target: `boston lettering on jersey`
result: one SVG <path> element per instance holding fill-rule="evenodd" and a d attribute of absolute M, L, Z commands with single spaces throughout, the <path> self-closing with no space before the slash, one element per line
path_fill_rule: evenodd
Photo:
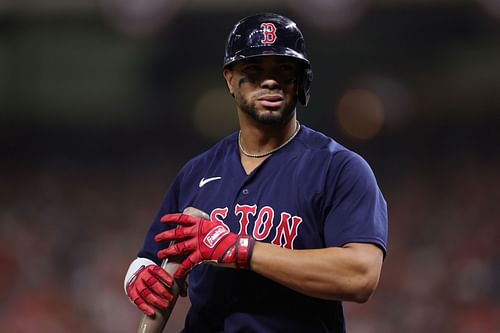
<path fill-rule="evenodd" d="M 287 212 L 281 212 L 278 216 L 272 207 L 266 206 L 258 209 L 257 205 L 244 205 L 236 204 L 234 208 L 234 214 L 239 217 L 239 229 L 238 233 L 244 235 L 249 235 L 259 241 L 266 240 L 274 229 L 274 236 L 270 243 L 290 249 L 294 248 L 293 243 L 298 234 L 298 229 L 303 220 L 298 216 L 293 216 Z M 228 207 L 213 209 L 210 215 L 211 220 L 215 220 L 225 224 L 224 219 L 226 219 L 229 209 Z M 253 221 L 253 230 L 248 230 L 251 221 Z"/>

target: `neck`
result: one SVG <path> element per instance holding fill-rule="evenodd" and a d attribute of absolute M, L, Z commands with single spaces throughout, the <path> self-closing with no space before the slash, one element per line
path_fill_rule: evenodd
<path fill-rule="evenodd" d="M 254 158 L 260 158 L 268 156 L 287 145 L 297 134 L 300 129 L 300 125 L 294 116 L 292 119 L 282 126 L 278 127 L 275 125 L 263 125 L 248 127 L 242 127 L 239 134 L 238 141 L 241 154 L 247 157 Z"/>

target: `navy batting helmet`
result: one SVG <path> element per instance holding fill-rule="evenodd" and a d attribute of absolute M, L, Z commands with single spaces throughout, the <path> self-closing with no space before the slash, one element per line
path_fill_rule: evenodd
<path fill-rule="evenodd" d="M 297 93 L 298 99 L 303 105 L 307 105 L 309 99 L 311 82 L 313 77 L 312 72 L 311 65 L 307 57 L 305 49 L 305 41 L 302 33 L 295 22 L 286 17 L 272 13 L 264 13 L 246 17 L 240 20 L 229 34 L 226 44 L 224 60 L 224 68 L 238 61 L 252 57 L 267 56 L 271 55 L 276 56 L 283 56 L 293 58 L 299 61 L 303 66 L 302 72 L 298 78 L 298 89 Z"/>

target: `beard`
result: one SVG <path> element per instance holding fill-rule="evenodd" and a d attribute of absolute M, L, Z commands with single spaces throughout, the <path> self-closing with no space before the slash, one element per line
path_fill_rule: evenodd
<path fill-rule="evenodd" d="M 265 109 L 261 110 L 258 109 L 254 100 L 249 100 L 245 99 L 242 95 L 238 94 L 235 97 L 237 104 L 240 108 L 242 112 L 249 116 L 256 122 L 263 124 L 272 125 L 278 125 L 287 123 L 292 117 L 294 113 L 295 109 L 295 103 L 285 103 L 283 107 L 278 109 L 272 110 Z"/>

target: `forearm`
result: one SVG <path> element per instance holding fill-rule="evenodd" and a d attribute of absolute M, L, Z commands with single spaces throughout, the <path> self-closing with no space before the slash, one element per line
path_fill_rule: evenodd
<path fill-rule="evenodd" d="M 308 250 L 289 250 L 270 244 L 257 242 L 254 248 L 251 263 L 252 270 L 257 273 L 301 293 L 318 298 L 360 302 L 366 301 L 374 291 L 378 283 L 382 262 L 382 251 L 372 244 L 349 244 L 343 247 L 336 247 Z"/>

